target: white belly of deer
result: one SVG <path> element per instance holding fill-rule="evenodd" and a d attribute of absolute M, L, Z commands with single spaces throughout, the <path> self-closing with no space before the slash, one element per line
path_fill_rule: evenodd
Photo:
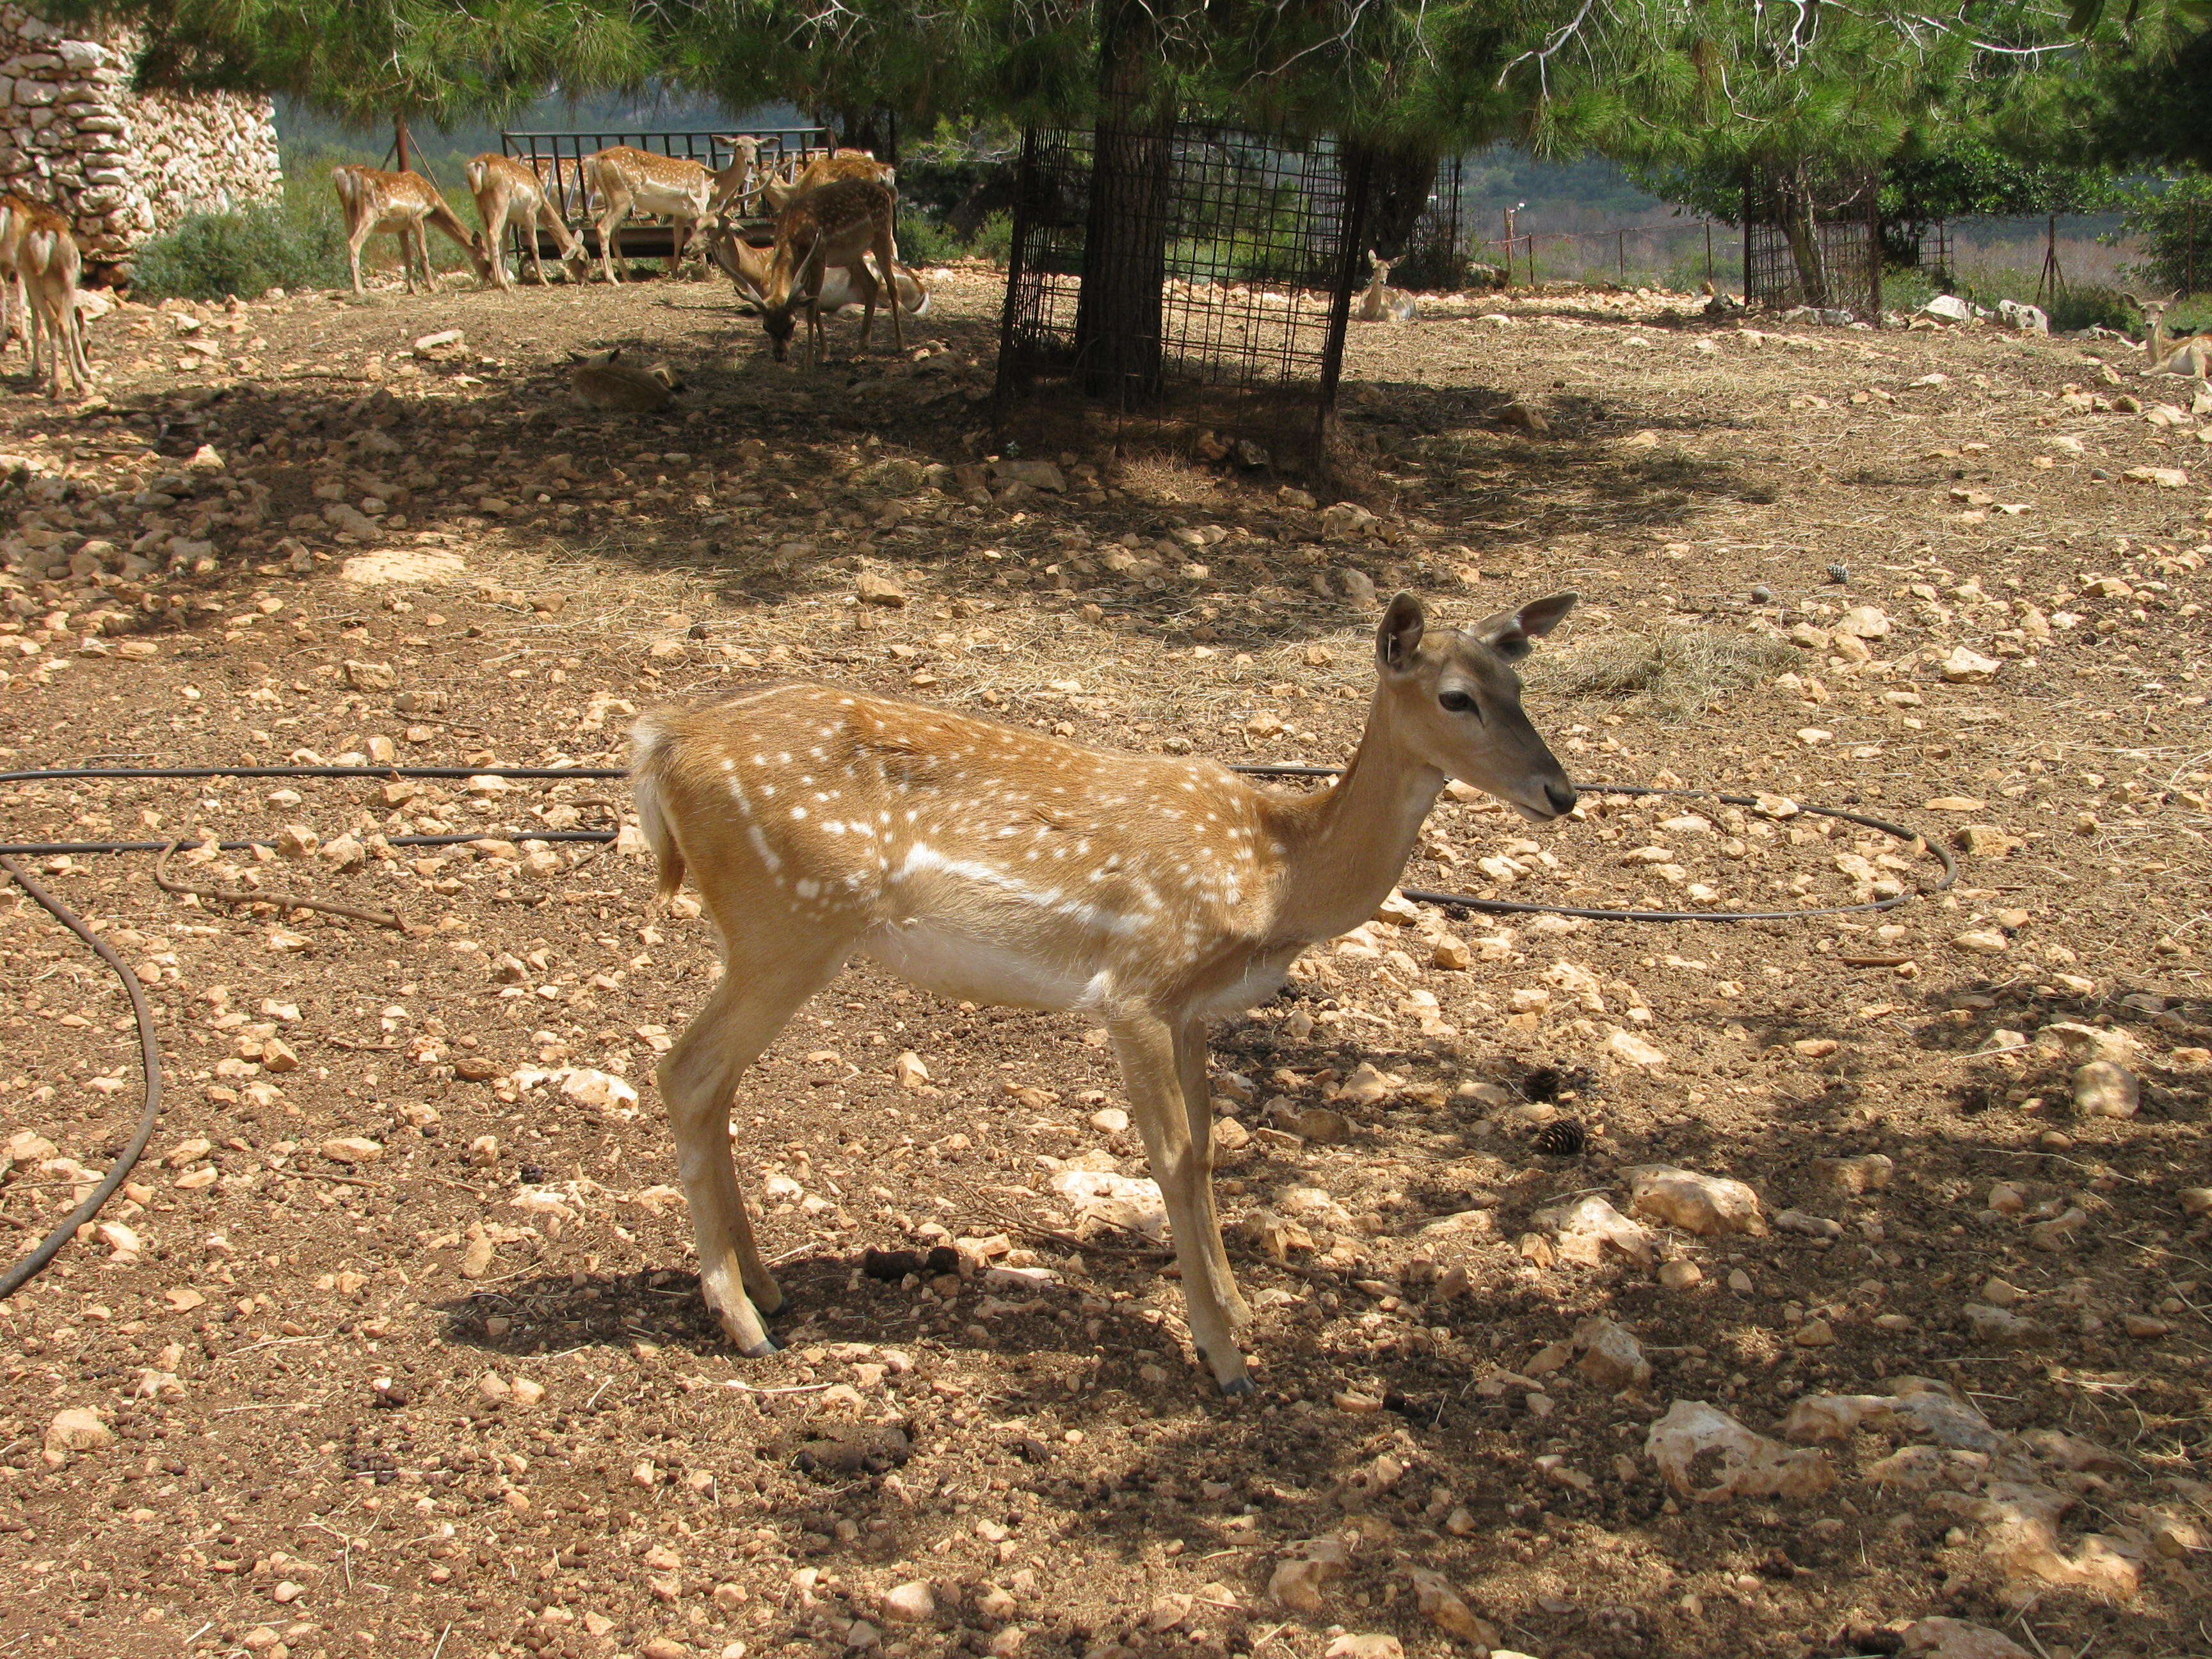
<path fill-rule="evenodd" d="M 1061 1011 L 1094 1006 L 1109 978 L 1105 972 L 1054 962 L 1012 950 L 940 921 L 915 918 L 881 925 L 862 936 L 856 949 L 914 984 L 946 998 L 994 1006 Z"/>

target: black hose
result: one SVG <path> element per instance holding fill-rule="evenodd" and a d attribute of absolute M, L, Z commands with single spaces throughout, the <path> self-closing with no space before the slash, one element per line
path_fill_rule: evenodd
<path fill-rule="evenodd" d="M 89 1222 L 125 1181 L 150 1140 L 159 1115 L 161 1102 L 160 1057 L 151 1014 L 137 975 L 106 942 L 92 932 L 71 908 L 50 895 L 12 859 L 0 855 L 0 869 L 92 949 L 118 975 L 128 995 L 139 1036 L 144 1080 L 144 1100 L 137 1131 L 93 1192 L 27 1255 L 14 1261 L 0 1276 L 0 1301 L 10 1297 L 49 1263 L 81 1226 Z"/>

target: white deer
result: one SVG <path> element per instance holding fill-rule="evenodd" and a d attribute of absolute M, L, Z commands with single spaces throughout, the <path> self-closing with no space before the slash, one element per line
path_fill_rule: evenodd
<path fill-rule="evenodd" d="M 462 247 L 468 255 L 480 281 L 489 279 L 490 263 L 479 239 L 453 213 L 432 180 L 411 171 L 394 173 L 362 166 L 344 165 L 331 168 L 331 183 L 340 201 L 348 231 L 348 252 L 353 293 L 363 295 L 360 252 L 371 234 L 390 233 L 398 237 L 406 291 L 415 294 L 415 264 L 419 262 L 428 289 L 437 292 L 437 278 L 430 265 L 424 228 L 426 222 Z"/>
<path fill-rule="evenodd" d="M 732 1169 L 728 1117 L 740 1077 L 799 1009 L 854 956 L 869 957 L 926 990 L 977 1003 L 1085 1012 L 1107 1029 L 1168 1214 L 1195 1346 L 1225 1393 L 1253 1389 L 1236 1334 L 1250 1319 L 1224 1254 L 1211 1182 L 1213 1117 L 1206 1075 L 1206 1024 L 1272 997 L 1301 951 L 1368 920 L 1397 880 L 1448 778 L 1491 792 L 1540 823 L 1572 809 L 1576 790 L 1523 712 L 1513 664 L 1567 614 L 1577 596 L 1563 592 L 1460 629 L 1429 629 L 1419 603 L 1402 593 L 1389 605 L 1376 637 L 1377 682 L 1359 748 L 1333 786 L 1304 796 L 1257 787 L 1210 761 L 1100 750 L 937 709 L 819 686 L 790 686 L 647 713 L 634 727 L 633 781 L 641 833 L 656 856 L 664 897 L 689 875 L 719 933 L 725 971 L 657 1070 L 693 1222 L 702 1294 L 731 1340 L 747 1356 L 775 1350 L 763 1322 L 782 1301 L 755 1240 Z"/>
<path fill-rule="evenodd" d="M 586 182 L 602 204 L 593 225 L 599 238 L 600 270 L 610 283 L 621 281 L 613 257 L 615 233 L 633 212 L 669 219 L 672 240 L 667 270 L 672 276 L 681 265 L 688 241 L 699 224 L 750 194 L 759 141 L 746 136 L 728 136 L 716 140 L 732 149 L 731 160 L 721 168 L 711 171 L 698 161 L 625 146 L 610 147 L 585 158 L 581 167 Z"/>

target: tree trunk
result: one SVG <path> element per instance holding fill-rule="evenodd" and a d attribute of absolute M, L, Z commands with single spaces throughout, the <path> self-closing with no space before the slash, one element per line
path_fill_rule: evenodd
<path fill-rule="evenodd" d="M 878 161 L 894 167 L 897 162 L 897 129 L 896 114 L 886 106 L 833 106 L 816 112 L 816 119 L 833 131 L 835 143 L 841 147 L 868 150 Z"/>
<path fill-rule="evenodd" d="M 1778 181 L 1778 206 L 1780 226 L 1797 271 L 1801 303 L 1816 307 L 1829 304 L 1829 283 L 1817 219 L 1817 205 L 1803 165 L 1800 163 Z"/>
<path fill-rule="evenodd" d="M 1085 392 L 1127 404 L 1157 398 L 1163 381 L 1163 289 L 1170 218 L 1168 185 L 1174 113 L 1153 94 L 1150 63 L 1159 45 L 1140 0 L 1114 0 L 1101 16 L 1100 110 L 1095 131 L 1091 191 L 1075 344 Z"/>

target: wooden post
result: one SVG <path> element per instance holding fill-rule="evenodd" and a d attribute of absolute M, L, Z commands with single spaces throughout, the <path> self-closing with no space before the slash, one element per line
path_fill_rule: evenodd
<path fill-rule="evenodd" d="M 1705 225 L 1705 279 L 1709 283 L 1714 281 L 1715 272 L 1712 235 L 1712 222 L 1709 219 Z"/>
<path fill-rule="evenodd" d="M 1502 210 L 1504 234 L 1502 245 L 1504 254 L 1504 286 L 1510 289 L 1513 283 L 1514 225 L 1512 210 L 1509 208 Z"/>
<path fill-rule="evenodd" d="M 404 173 L 411 170 L 409 157 L 409 135 L 404 119 L 395 117 L 394 125 L 397 171 Z"/>
<path fill-rule="evenodd" d="M 1625 230 L 1617 231 L 1617 259 L 1619 279 L 1622 286 L 1626 285 Z"/>

